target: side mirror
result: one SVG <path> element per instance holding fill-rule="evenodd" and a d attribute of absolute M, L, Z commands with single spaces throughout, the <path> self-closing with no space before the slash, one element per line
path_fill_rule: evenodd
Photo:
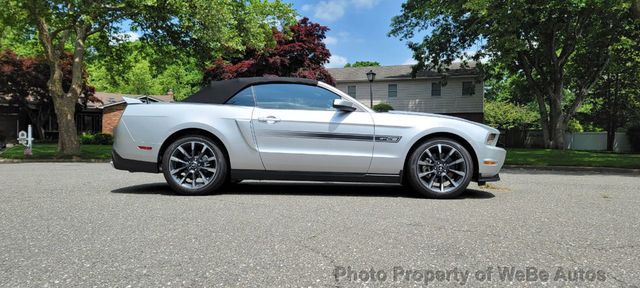
<path fill-rule="evenodd" d="M 340 99 L 334 99 L 333 103 L 333 107 L 341 111 L 348 112 L 352 112 L 356 110 L 357 109 L 353 104 L 352 102 L 346 100 Z"/>

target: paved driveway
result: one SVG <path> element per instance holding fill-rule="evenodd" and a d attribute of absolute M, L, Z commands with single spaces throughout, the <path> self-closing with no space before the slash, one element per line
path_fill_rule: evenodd
<path fill-rule="evenodd" d="M 510 172 L 502 175 L 503 181 L 489 189 L 472 186 L 462 199 L 448 200 L 420 199 L 398 186 L 382 185 L 279 183 L 244 183 L 219 195 L 199 197 L 172 196 L 161 175 L 135 174 L 114 170 L 107 164 L 60 163 L 56 164 L 0 164 L 0 286 L 203 286 L 411 286 L 444 284 L 474 286 L 525 285 L 516 270 L 529 268 L 530 285 L 627 286 L 640 284 L 640 177 L 629 176 Z M 512 281 L 505 272 L 504 266 L 514 268 Z"/>

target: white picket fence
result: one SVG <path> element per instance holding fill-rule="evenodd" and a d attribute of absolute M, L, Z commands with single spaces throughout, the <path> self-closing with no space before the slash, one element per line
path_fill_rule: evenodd
<path fill-rule="evenodd" d="M 580 132 L 578 133 L 569 133 L 565 134 L 565 141 L 566 149 L 579 150 L 602 151 L 607 151 L 607 132 Z M 526 131 L 526 135 L 524 141 L 521 145 L 528 148 L 539 148 L 543 147 L 543 138 L 541 130 L 534 130 L 532 131 Z M 625 132 L 616 132 L 613 146 L 614 152 L 632 152 L 633 150 L 629 141 L 628 137 Z M 521 146 L 513 146 L 516 147 L 523 147 Z"/>
<path fill-rule="evenodd" d="M 607 148 L 607 132 L 580 132 L 578 133 L 569 133 L 565 135 L 565 144 L 567 149 L 578 150 L 605 151 Z M 631 152 L 632 150 L 628 137 L 625 132 L 616 132 L 613 145 L 613 150 L 616 152 Z"/>

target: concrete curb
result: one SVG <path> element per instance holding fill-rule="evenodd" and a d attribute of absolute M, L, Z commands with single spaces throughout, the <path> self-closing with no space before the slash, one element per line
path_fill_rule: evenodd
<path fill-rule="evenodd" d="M 640 175 L 640 169 L 615 168 L 609 167 L 594 167 L 572 166 L 539 166 L 517 165 L 504 165 L 502 169 L 511 170 L 525 170 L 548 171 L 553 171 L 576 172 L 581 172 L 598 173 L 609 174 Z"/>
<path fill-rule="evenodd" d="M 109 163 L 112 159 L 10 159 L 0 158 L 0 164 L 6 164 L 27 163 Z"/>

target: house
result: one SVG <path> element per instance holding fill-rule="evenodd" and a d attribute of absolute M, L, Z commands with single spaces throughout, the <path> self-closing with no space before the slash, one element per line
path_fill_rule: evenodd
<path fill-rule="evenodd" d="M 17 137 L 18 125 L 19 120 L 22 116 L 17 105 L 10 102 L 10 98 L 0 94 L 0 148 L 4 147 L 4 143 L 9 141 L 14 138 L 13 143 Z"/>
<path fill-rule="evenodd" d="M 475 63 L 471 62 L 463 66 L 459 63 L 454 63 L 446 69 L 444 74 L 429 70 L 418 71 L 415 77 L 411 77 L 412 65 L 400 65 L 373 67 L 332 68 L 327 70 L 335 78 L 337 88 L 355 98 L 365 105 L 370 106 L 370 86 L 366 73 L 371 70 L 376 74 L 375 79 L 371 84 L 374 105 L 382 102 L 390 104 L 396 110 L 435 113 L 455 116 L 478 122 L 483 122 L 483 81 L 475 67 Z"/>

